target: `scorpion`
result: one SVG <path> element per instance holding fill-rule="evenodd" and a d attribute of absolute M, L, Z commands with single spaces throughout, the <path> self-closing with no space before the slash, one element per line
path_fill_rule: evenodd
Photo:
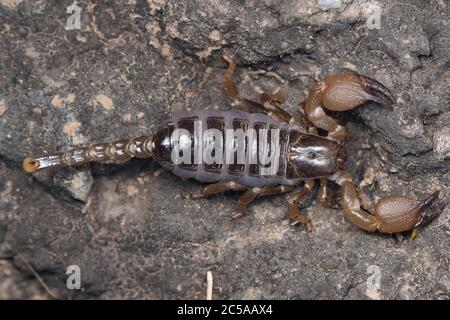
<path fill-rule="evenodd" d="M 439 190 L 420 201 L 403 196 L 385 196 L 373 205 L 368 197 L 363 197 L 349 172 L 344 169 L 347 153 L 343 145 L 346 135 L 346 128 L 326 113 L 324 109 L 336 112 L 350 110 L 371 101 L 384 106 L 390 106 L 395 102 L 391 91 L 381 83 L 369 77 L 353 72 L 329 75 L 311 87 L 304 102 L 302 113 L 304 120 L 298 115 L 293 115 L 280 107 L 284 100 L 281 94 L 263 91 L 258 102 L 243 97 L 233 79 L 237 65 L 233 56 L 224 53 L 223 57 L 228 66 L 223 76 L 222 85 L 227 96 L 232 99 L 232 106 L 237 108 L 227 111 L 193 111 L 177 113 L 150 134 L 131 139 L 118 140 L 110 143 L 99 143 L 75 148 L 49 156 L 25 158 L 23 162 L 24 172 L 31 173 L 55 166 L 78 166 L 93 162 L 123 162 L 133 158 L 151 158 L 180 178 L 190 178 L 207 183 L 199 193 L 187 193 L 186 197 L 194 199 L 204 198 L 227 191 L 243 191 L 238 201 L 239 211 L 231 216 L 233 220 L 246 214 L 248 205 L 258 197 L 291 192 L 303 184 L 288 200 L 287 214 L 293 224 L 303 224 L 308 232 L 312 230 L 312 221 L 299 207 L 300 203 L 314 188 L 316 181 L 320 183 L 316 196 L 325 204 L 331 193 L 327 180 L 337 183 L 341 191 L 341 206 L 345 216 L 351 223 L 368 232 L 399 233 L 411 230 L 414 234 L 418 227 L 425 225 L 439 214 L 434 205 L 439 196 Z M 251 164 L 247 156 L 242 163 L 195 163 L 174 161 L 172 154 L 176 146 L 187 141 L 194 145 L 202 144 L 207 149 L 212 140 L 198 138 L 194 133 L 194 125 L 200 121 L 202 130 L 213 129 L 222 133 L 227 129 L 256 129 L 279 130 L 279 148 L 271 151 L 279 157 L 277 171 L 270 175 L 264 174 L 263 170 L 266 165 L 258 161 Z M 231 147 L 231 158 L 236 158 L 238 140 L 234 137 L 226 137 L 223 143 L 224 148 Z M 258 152 L 258 145 L 248 137 L 239 144 L 251 153 Z M 173 134 L 178 128 L 183 132 L 177 136 Z M 263 139 L 260 133 L 256 139 Z M 216 156 L 225 157 L 221 153 Z M 305 125 L 305 119 L 310 126 Z"/>

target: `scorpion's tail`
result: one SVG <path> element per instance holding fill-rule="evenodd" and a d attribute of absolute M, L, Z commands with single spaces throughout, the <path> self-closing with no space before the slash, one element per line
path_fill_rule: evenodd
<path fill-rule="evenodd" d="M 77 166 L 93 162 L 105 162 L 124 161 L 133 158 L 146 158 L 151 157 L 153 148 L 153 141 L 152 136 L 142 136 L 134 139 L 124 140 L 119 140 L 109 143 L 101 143 L 83 147 L 75 148 L 53 155 L 41 157 L 28 157 L 23 160 L 23 168 L 25 172 L 32 173 L 47 168 L 59 166 Z"/>

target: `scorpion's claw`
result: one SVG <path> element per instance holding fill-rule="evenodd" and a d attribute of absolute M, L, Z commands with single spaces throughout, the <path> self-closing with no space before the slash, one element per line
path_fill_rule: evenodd
<path fill-rule="evenodd" d="M 387 196 L 378 201 L 373 209 L 373 212 L 364 210 L 361 206 L 361 201 L 359 196 L 349 174 L 345 172 L 338 173 L 336 182 L 341 186 L 342 195 L 341 198 L 342 207 L 348 220 L 362 229 L 371 232 L 377 231 L 383 233 L 400 233 L 420 227 L 430 222 L 441 213 L 445 205 L 444 201 L 438 201 L 439 191 L 435 192 L 423 200 L 419 201 L 402 196 Z"/>
<path fill-rule="evenodd" d="M 443 204 L 437 201 L 439 194 L 440 193 L 437 191 L 422 201 L 413 200 L 402 196 L 389 196 L 382 199 L 376 204 L 374 215 L 379 222 L 378 231 L 385 233 L 393 233 L 402 232 L 425 225 L 430 222 L 439 215 L 443 208 Z"/>
<path fill-rule="evenodd" d="M 394 98 L 389 89 L 379 82 L 371 78 L 355 73 L 345 73 L 327 76 L 318 86 L 315 90 L 321 91 L 321 98 L 324 108 L 334 111 L 343 111 L 352 109 L 368 101 L 374 101 L 384 106 L 391 106 L 394 102 Z M 314 117 L 313 107 L 319 103 L 310 98 L 307 102 L 306 109 L 307 113 Z"/>
<path fill-rule="evenodd" d="M 368 94 L 369 99 L 385 106 L 389 106 L 394 103 L 394 99 L 392 94 L 389 89 L 379 82 L 371 78 L 361 75 L 357 75 L 360 79 L 365 92 Z"/>
<path fill-rule="evenodd" d="M 441 202 L 436 202 L 439 195 L 439 191 L 437 191 L 425 199 L 421 202 L 419 212 L 420 210 L 420 215 L 419 219 L 414 227 L 424 226 L 434 220 L 442 211 L 445 205 Z"/>

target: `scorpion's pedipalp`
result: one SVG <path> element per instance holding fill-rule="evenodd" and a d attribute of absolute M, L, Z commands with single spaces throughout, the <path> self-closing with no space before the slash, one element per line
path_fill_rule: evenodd
<path fill-rule="evenodd" d="M 321 104 L 327 109 L 334 111 L 341 111 L 350 110 L 359 106 L 369 101 L 374 101 L 384 106 L 390 106 L 394 101 L 393 96 L 389 89 L 379 82 L 369 77 L 357 74 L 358 73 L 342 73 L 344 74 L 339 74 L 327 76 L 320 84 Z"/>
<path fill-rule="evenodd" d="M 316 127 L 329 132 L 329 138 L 340 141 L 345 137 L 345 129 L 336 122 L 335 120 L 325 113 L 324 109 L 335 111 L 344 111 L 353 109 L 369 101 L 374 101 L 384 106 L 390 106 L 394 101 L 392 93 L 382 84 L 374 79 L 354 73 L 342 73 L 328 76 L 322 81 L 317 82 L 309 91 L 304 110 L 309 121 Z"/>
<path fill-rule="evenodd" d="M 439 192 L 435 192 L 424 200 L 423 201 L 419 201 L 402 196 L 388 196 L 381 199 L 376 205 L 375 210 L 375 214 L 382 222 L 379 228 L 379 232 L 392 233 L 406 231 L 426 224 L 432 221 L 442 211 L 443 207 L 436 206 Z"/>
<path fill-rule="evenodd" d="M 434 193 L 422 201 L 419 201 L 402 196 L 388 196 L 384 197 L 377 202 L 374 208 L 374 212 L 370 213 L 362 209 L 360 200 L 350 174 L 344 171 L 340 171 L 336 176 L 336 182 L 341 186 L 342 194 L 342 205 L 345 215 L 352 223 L 365 230 L 372 232 L 377 231 L 383 233 L 397 233 L 407 231 L 417 227 L 422 226 L 431 221 L 442 211 L 443 207 L 436 205 L 439 193 L 438 191 Z"/>

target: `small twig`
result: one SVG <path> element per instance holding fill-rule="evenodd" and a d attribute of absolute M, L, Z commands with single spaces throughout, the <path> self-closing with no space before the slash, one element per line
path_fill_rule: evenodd
<path fill-rule="evenodd" d="M 207 281 L 206 296 L 206 300 L 212 300 L 213 282 L 213 278 L 212 273 L 213 272 L 209 271 L 207 273 Z"/>
<path fill-rule="evenodd" d="M 30 263 L 20 254 L 18 254 L 18 256 L 23 262 L 29 270 L 30 270 L 37 280 L 43 287 L 46 291 L 52 298 L 57 299 L 56 295 L 55 295 L 47 285 L 42 278 L 36 271 Z"/>

